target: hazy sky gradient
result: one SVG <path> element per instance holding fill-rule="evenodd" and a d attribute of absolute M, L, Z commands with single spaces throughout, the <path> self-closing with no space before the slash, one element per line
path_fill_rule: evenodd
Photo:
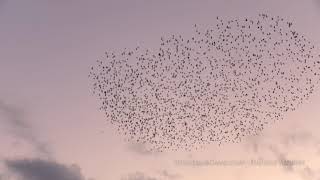
<path fill-rule="evenodd" d="M 140 45 L 151 49 L 158 46 L 161 36 L 179 33 L 186 36 L 190 34 L 194 23 L 204 27 L 213 25 L 215 16 L 230 18 L 256 15 L 262 13 L 281 16 L 294 22 L 294 28 L 312 40 L 320 54 L 320 3 L 315 0 L 267 0 L 263 1 L 251 0 L 226 0 L 222 1 L 198 0 L 160 0 L 116 0 L 112 1 L 92 0 L 0 0 L 0 102 L 7 106 L 0 106 L 0 162 L 7 159 L 20 159 L 44 157 L 37 150 L 37 143 L 43 143 L 50 153 L 50 159 L 65 165 L 78 164 L 84 177 L 99 180 L 118 180 L 124 177 L 140 174 L 140 178 L 175 179 L 191 180 L 198 179 L 204 180 L 221 179 L 231 180 L 270 179 L 320 179 L 320 133 L 318 129 L 320 114 L 320 87 L 307 102 L 296 111 L 287 115 L 284 120 L 266 129 L 261 136 L 254 139 L 249 138 L 241 144 L 227 145 L 222 147 L 212 146 L 205 150 L 189 153 L 180 152 L 174 153 L 152 154 L 144 151 L 142 146 L 125 144 L 113 129 L 107 123 L 96 99 L 91 93 L 88 75 L 90 66 L 103 57 L 105 50 L 128 48 Z M 191 158 L 202 160 L 227 159 L 248 160 L 260 157 L 273 160 L 281 156 L 293 160 L 304 160 L 307 164 L 295 170 L 286 170 L 280 167 L 187 167 L 174 165 L 174 160 Z M 11 123 L 12 118 L 6 107 L 22 112 L 19 120 L 30 127 L 26 133 L 34 139 L 18 136 L 11 131 L 20 131 L 19 126 Z M 3 162 L 0 166 L 0 177 L 8 171 Z M 172 174 L 178 176 L 165 176 Z"/>

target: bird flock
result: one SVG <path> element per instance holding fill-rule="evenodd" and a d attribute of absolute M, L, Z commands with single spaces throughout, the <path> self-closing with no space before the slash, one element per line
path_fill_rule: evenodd
<path fill-rule="evenodd" d="M 93 92 L 100 99 L 102 109 L 108 120 L 127 141 L 145 144 L 150 151 L 180 150 L 178 149 L 191 150 L 196 149 L 212 143 L 238 143 L 246 136 L 259 134 L 266 125 L 282 119 L 287 112 L 294 111 L 299 105 L 307 100 L 314 91 L 320 79 L 320 56 L 315 47 L 306 37 L 293 29 L 293 24 L 278 16 L 271 16 L 264 13 L 250 18 L 237 18 L 225 20 L 219 17 L 215 18 L 216 24 L 210 27 L 202 28 L 195 24 L 193 34 L 188 37 L 175 34 L 161 38 L 158 49 L 151 50 L 138 47 L 131 49 L 125 49 L 119 52 L 106 52 L 104 58 L 91 67 L 89 76 L 92 82 Z"/>

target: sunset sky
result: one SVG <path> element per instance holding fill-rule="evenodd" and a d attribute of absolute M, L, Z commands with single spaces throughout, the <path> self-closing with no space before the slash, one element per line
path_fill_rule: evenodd
<path fill-rule="evenodd" d="M 179 33 L 186 36 L 192 33 L 192 28 L 195 23 L 204 27 L 212 25 L 216 16 L 228 18 L 251 17 L 264 13 L 283 17 L 294 22 L 294 28 L 312 41 L 320 55 L 320 0 L 314 0 L 186 0 L 31 0 L 0 0 L 0 180 L 18 179 L 25 180 L 55 179 L 66 180 L 82 180 L 86 179 L 103 180 L 209 180 L 217 179 L 230 180 L 268 180 L 272 179 L 291 180 L 320 180 L 320 88 L 319 84 L 310 99 L 293 112 L 286 114 L 284 120 L 268 126 L 259 136 L 248 137 L 241 143 L 218 146 L 214 144 L 204 149 L 190 152 L 179 151 L 175 152 L 154 153 L 147 151 L 142 144 L 127 144 L 107 122 L 103 112 L 99 110 L 99 103 L 93 94 L 88 75 L 91 67 L 98 59 L 102 59 L 105 51 L 136 47 L 138 45 L 152 49 L 158 46 L 161 36 Z M 293 166 L 269 165 L 255 166 L 251 164 L 243 165 L 196 165 L 178 164 L 177 160 L 202 162 L 209 161 L 243 161 L 248 162 L 259 159 L 270 161 L 290 160 L 304 162 Z"/>

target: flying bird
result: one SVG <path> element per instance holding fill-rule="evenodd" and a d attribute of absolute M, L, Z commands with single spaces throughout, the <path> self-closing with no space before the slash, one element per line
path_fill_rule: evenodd
<path fill-rule="evenodd" d="M 278 16 L 274 17 L 266 14 L 260 14 L 255 17 L 224 20 L 220 17 L 216 18 L 217 24 L 200 30 L 198 24 L 194 24 L 194 33 L 190 36 L 184 36 L 175 34 L 160 38 L 159 49 L 150 50 L 139 47 L 132 49 L 125 49 L 120 52 L 106 52 L 104 58 L 98 61 L 90 70 L 90 76 L 94 93 L 102 104 L 100 108 L 106 115 L 107 121 L 114 125 L 118 132 L 124 136 L 127 141 L 144 143 L 149 150 L 158 151 L 199 149 L 209 144 L 238 143 L 246 136 L 259 134 L 266 125 L 282 120 L 285 114 L 298 108 L 303 102 L 307 101 L 319 82 L 320 76 L 320 56 L 311 42 L 303 35 L 293 29 L 293 23 L 289 22 Z"/>

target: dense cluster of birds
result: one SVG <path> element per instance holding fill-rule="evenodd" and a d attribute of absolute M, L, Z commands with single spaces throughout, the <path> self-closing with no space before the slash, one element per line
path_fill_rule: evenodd
<path fill-rule="evenodd" d="M 106 52 L 105 59 L 99 60 L 91 69 L 90 74 L 93 84 L 93 91 L 101 101 L 101 108 L 105 113 L 108 119 L 126 139 L 132 142 L 144 143 L 149 150 L 157 151 L 182 149 L 191 150 L 215 142 L 219 144 L 229 142 L 236 143 L 241 141 L 244 136 L 257 134 L 262 131 L 267 124 L 283 119 L 285 112 L 293 111 L 311 95 L 320 79 L 320 56 L 310 41 L 303 35 L 293 30 L 293 24 L 280 17 L 274 17 L 264 13 L 252 18 L 242 18 L 227 20 L 217 17 L 217 23 L 212 27 L 201 28 L 194 24 L 193 36 L 187 37 L 175 35 L 161 38 L 159 49 L 150 50 L 139 47 L 130 50 L 125 48 L 122 52 Z"/>

